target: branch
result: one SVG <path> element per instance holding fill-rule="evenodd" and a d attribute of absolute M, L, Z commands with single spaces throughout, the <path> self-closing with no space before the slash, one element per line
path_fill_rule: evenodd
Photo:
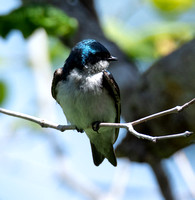
<path fill-rule="evenodd" d="M 132 122 L 132 124 L 133 126 L 139 124 L 153 119 L 158 118 L 165 115 L 176 113 L 183 111 L 183 110 L 192 104 L 195 103 L 195 98 L 192 99 L 192 100 L 188 102 L 181 106 L 177 106 L 173 108 L 157 113 L 153 114 L 143 118 L 137 120 Z"/>
<path fill-rule="evenodd" d="M 133 127 L 134 126 L 150 120 L 152 120 L 161 117 L 165 115 L 181 112 L 189 106 L 195 103 L 195 98 L 181 106 L 177 106 L 173 108 L 157 113 L 148 116 L 129 123 L 101 123 L 100 122 L 99 127 L 106 127 L 119 128 L 123 128 L 127 129 L 130 133 L 137 137 L 137 138 L 151 140 L 149 141 L 155 142 L 158 140 L 170 139 L 174 138 L 191 136 L 190 135 L 194 132 L 186 131 L 182 133 L 168 135 L 160 136 L 152 136 L 143 134 L 136 131 Z M 52 128 L 63 132 L 67 130 L 72 130 L 76 129 L 76 125 L 61 125 L 42 119 L 25 114 L 8 110 L 6 109 L 0 108 L 0 113 L 3 113 L 12 116 L 20 118 L 31 121 L 40 125 L 41 127 L 46 128 Z"/>
<path fill-rule="evenodd" d="M 26 120 L 31 121 L 38 124 L 43 128 L 51 128 L 56 129 L 63 132 L 63 131 L 67 130 L 71 130 L 76 129 L 76 126 L 72 125 L 61 125 L 51 122 L 48 121 L 40 118 L 34 117 L 30 115 L 25 114 L 18 112 L 11 111 L 6 109 L 0 108 L 0 113 L 5 113 L 3 114 L 9 115 L 15 117 L 21 118 Z"/>
<path fill-rule="evenodd" d="M 192 100 L 188 102 L 181 106 L 177 106 L 173 108 L 160 112 L 153 114 L 143 118 L 137 120 L 129 123 L 100 123 L 99 127 L 108 127 L 121 128 L 125 128 L 132 134 L 137 137 L 137 138 L 151 140 L 149 141 L 155 142 L 158 140 L 169 139 L 181 137 L 187 137 L 194 133 L 193 132 L 187 131 L 186 131 L 183 133 L 174 134 L 161 136 L 151 136 L 140 133 L 139 133 L 132 127 L 134 126 L 145 122 L 151 120 L 164 116 L 170 114 L 177 113 L 182 111 L 194 103 L 195 103 L 195 98 L 192 99 Z"/>

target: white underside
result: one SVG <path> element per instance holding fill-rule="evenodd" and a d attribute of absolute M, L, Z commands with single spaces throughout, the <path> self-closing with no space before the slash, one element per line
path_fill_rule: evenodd
<path fill-rule="evenodd" d="M 71 124 L 76 125 L 78 129 L 83 129 L 93 143 L 98 143 L 101 141 L 96 139 L 98 138 L 102 140 L 113 143 L 115 138 L 115 133 L 114 135 L 115 130 L 110 128 L 102 128 L 98 131 L 104 134 L 96 135 L 99 133 L 94 132 L 91 127 L 92 123 L 97 121 L 104 122 L 115 122 L 116 112 L 114 100 L 111 98 L 106 89 L 102 89 L 101 85 L 102 81 L 103 71 L 96 74 L 88 76 L 81 76 L 77 70 L 73 70 L 68 77 L 66 81 L 62 81 L 58 83 L 57 88 L 57 100 L 61 106 L 67 119 Z"/>

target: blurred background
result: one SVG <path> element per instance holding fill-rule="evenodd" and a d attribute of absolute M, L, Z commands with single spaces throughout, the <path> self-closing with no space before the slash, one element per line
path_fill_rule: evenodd
<path fill-rule="evenodd" d="M 195 93 L 195 73 L 194 69 L 195 57 L 195 4 L 194 0 L 125 0 L 121 1 L 85 0 L 68 0 L 64 1 L 40 0 L 1 0 L 0 9 L 0 107 L 42 118 L 61 124 L 67 124 L 66 119 L 61 109 L 51 96 L 51 84 L 53 72 L 64 64 L 72 46 L 77 42 L 85 38 L 92 38 L 96 39 L 105 45 L 113 55 L 118 57 L 119 61 L 110 68 L 121 90 L 122 106 L 122 121 L 132 121 L 144 116 L 182 104 L 192 99 Z M 0 114 L 0 200 L 45 199 L 49 200 L 58 199 L 83 200 L 87 199 L 98 200 L 125 200 L 130 199 L 143 200 L 147 199 L 154 200 L 170 199 L 185 200 L 195 200 L 195 152 L 194 137 L 163 141 L 155 144 L 135 138 L 121 129 L 119 137 L 115 145 L 118 159 L 118 167 L 114 167 L 105 160 L 98 168 L 93 164 L 90 146 L 87 136 L 75 131 L 67 131 L 63 133 L 52 129 L 44 129 L 33 123 L 23 120 Z M 193 105 L 182 113 L 144 124 L 137 129 L 142 132 L 153 135 L 160 135 L 183 132 L 187 130 L 195 132 L 195 106 Z"/>

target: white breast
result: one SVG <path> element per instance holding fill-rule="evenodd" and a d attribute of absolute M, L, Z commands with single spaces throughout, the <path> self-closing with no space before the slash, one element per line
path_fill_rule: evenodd
<path fill-rule="evenodd" d="M 102 88 L 102 82 L 103 72 L 98 73 L 94 75 L 84 77 L 80 75 L 77 70 L 73 70 L 71 74 L 68 77 L 66 81 L 62 81 L 58 83 L 57 88 L 57 99 L 63 110 L 65 114 L 67 119 L 71 124 L 76 125 L 80 129 L 85 129 L 92 126 L 90 125 L 96 121 L 111 122 L 115 122 L 116 113 L 114 101 L 109 95 L 107 90 Z"/>

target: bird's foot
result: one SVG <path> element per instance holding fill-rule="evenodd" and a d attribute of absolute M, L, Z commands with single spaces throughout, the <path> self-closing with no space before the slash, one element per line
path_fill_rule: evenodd
<path fill-rule="evenodd" d="M 100 128 L 99 125 L 101 122 L 100 121 L 96 121 L 92 123 L 92 129 L 97 132 L 98 132 L 99 128 Z"/>
<path fill-rule="evenodd" d="M 83 133 L 85 131 L 82 129 L 80 129 L 76 127 L 77 132 Z"/>

